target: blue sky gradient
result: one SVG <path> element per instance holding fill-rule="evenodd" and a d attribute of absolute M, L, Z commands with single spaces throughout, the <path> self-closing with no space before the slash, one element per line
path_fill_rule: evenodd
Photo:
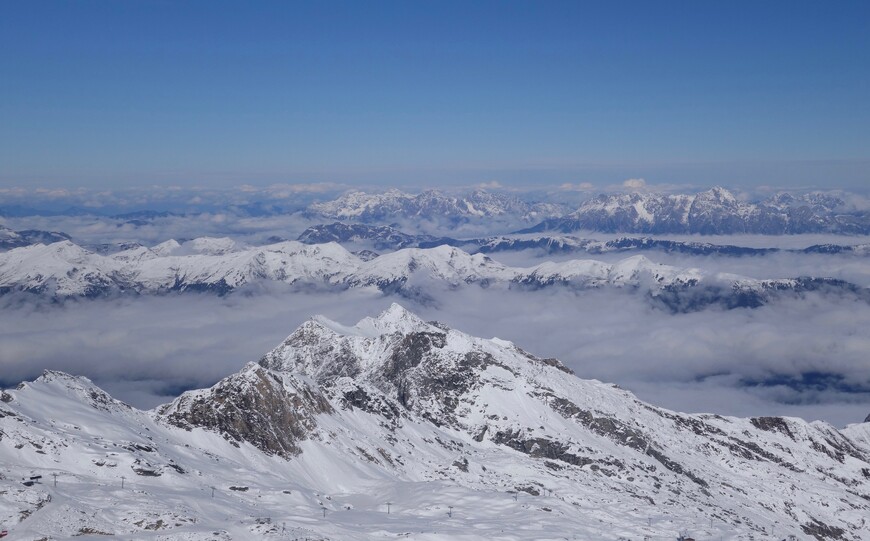
<path fill-rule="evenodd" d="M 651 183 L 802 186 L 856 188 L 870 185 L 870 2 L 420 2 L 12 1 L 0 3 L 0 186 L 126 186 L 155 183 L 229 185 L 278 182 L 384 183 L 411 186 L 489 182 L 529 185 L 566 182 L 604 184 L 641 176 Z"/>

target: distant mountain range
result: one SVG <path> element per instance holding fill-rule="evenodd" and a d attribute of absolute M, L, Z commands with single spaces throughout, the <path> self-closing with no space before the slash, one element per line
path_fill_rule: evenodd
<path fill-rule="evenodd" d="M 411 194 L 394 189 L 383 193 L 351 192 L 331 201 L 313 204 L 308 207 L 308 213 L 312 215 L 341 220 L 353 220 L 365 223 L 382 222 L 390 222 L 400 218 L 413 219 L 460 221 L 464 220 L 510 216 L 532 222 L 550 217 L 563 215 L 567 211 L 563 205 L 551 203 L 530 203 L 509 195 L 481 190 L 476 190 L 467 195 L 454 196 L 434 190 L 428 190 L 418 194 Z"/>
<path fill-rule="evenodd" d="M 69 241 L 70 237 L 64 233 L 52 231 L 32 230 L 27 230 L 15 231 L 6 227 L 0 226 L 0 251 L 36 244 L 49 244 L 62 241 Z"/>
<path fill-rule="evenodd" d="M 868 299 L 868 290 L 846 282 L 828 278 L 802 277 L 758 280 L 726 274 L 712 274 L 658 264 L 638 254 L 613 264 L 587 259 L 543 263 L 527 268 L 505 266 L 483 254 L 473 254 L 445 245 L 427 249 L 409 248 L 375 257 L 359 257 L 336 243 L 310 245 L 292 241 L 257 247 L 247 247 L 227 238 L 200 238 L 181 244 L 172 240 L 150 248 L 140 246 L 105 256 L 85 249 L 69 241 L 19 248 L 0 254 L 0 293 L 29 292 L 56 298 L 201 291 L 223 294 L 265 281 L 305 287 L 352 288 L 369 287 L 430 302 L 436 289 L 470 286 L 528 289 L 559 286 L 573 289 L 614 288 L 638 291 L 674 311 L 696 310 L 714 303 L 731 308 L 759 306 L 782 294 L 812 291 L 835 291 L 860 299 Z"/>
<path fill-rule="evenodd" d="M 577 210 L 565 216 L 548 219 L 518 233 L 536 233 L 551 231 L 566 233 L 584 230 L 606 232 L 657 234 L 700 234 L 704 235 L 757 234 L 775 235 L 811 233 L 870 234 L 870 213 L 844 210 L 845 200 L 825 194 L 813 193 L 798 196 L 782 193 L 758 203 L 741 202 L 729 190 L 719 187 L 695 194 L 670 194 L 636 193 L 599 196 L 583 203 Z"/>
<path fill-rule="evenodd" d="M 369 244 L 378 250 L 396 250 L 406 248 L 430 248 L 443 245 L 459 247 L 470 253 L 493 253 L 524 250 L 536 250 L 546 254 L 569 253 L 601 254 L 610 252 L 655 251 L 692 255 L 755 256 L 780 252 L 837 254 L 848 253 L 859 255 L 870 255 L 870 244 L 845 245 L 827 244 L 813 245 L 800 249 L 758 248 L 740 246 L 705 243 L 693 241 L 677 241 L 644 237 L 626 237 L 605 241 L 601 241 L 567 235 L 522 234 L 465 239 L 406 233 L 392 226 L 379 226 L 363 224 L 334 222 L 330 224 L 320 224 L 307 228 L 296 240 L 308 244 L 318 244 L 328 242 L 352 244 Z"/>
<path fill-rule="evenodd" d="M 111 397 L 88 379 L 51 371 L 0 394 L 0 521 L 13 539 L 64 538 L 113 535 L 128 539 L 386 539 L 667 539 L 690 535 L 699 539 L 775 539 L 862 540 L 870 537 L 870 423 L 857 423 L 839 431 L 826 423 L 779 417 L 740 418 L 674 412 L 648 404 L 614 385 L 579 378 L 559 360 L 538 357 L 505 340 L 477 338 L 438 322 L 426 322 L 395 303 L 381 314 L 347 326 L 318 315 L 304 323 L 273 350 L 209 388 L 189 391 L 152 411 L 137 410 Z"/>
<path fill-rule="evenodd" d="M 535 201 L 529 193 L 521 197 L 507 193 L 479 190 L 463 193 L 445 193 L 434 189 L 415 194 L 395 189 L 379 192 L 352 191 L 329 201 L 281 205 L 265 202 L 228 205 L 221 210 L 235 216 L 258 217 L 295 214 L 311 220 L 327 219 L 374 225 L 385 225 L 403 221 L 430 224 L 442 228 L 471 222 L 483 224 L 489 221 L 504 226 L 534 224 L 519 231 L 525 233 L 592 231 L 633 234 L 699 234 L 704 235 L 759 234 L 774 235 L 816 233 L 849 234 L 870 234 L 870 210 L 851 207 L 847 202 L 848 194 L 837 195 L 833 192 L 779 193 L 761 201 L 743 201 L 721 186 L 697 193 L 681 194 L 642 192 L 598 195 L 574 207 L 558 200 L 558 194 L 538 195 Z M 138 210 L 114 215 L 108 218 L 133 226 L 144 226 L 158 221 L 195 216 L 155 210 Z M 21 216 L 41 213 L 30 208 L 0 208 L 0 215 Z M 43 214 L 47 216 L 93 214 L 93 209 L 72 208 Z"/>
<path fill-rule="evenodd" d="M 525 202 L 515 197 L 478 190 L 467 196 L 450 196 L 433 190 L 414 195 L 397 190 L 376 194 L 353 192 L 334 200 L 309 206 L 308 214 L 334 219 L 383 224 L 399 219 L 409 219 L 462 221 L 476 218 L 512 216 L 528 221 L 541 220 L 537 225 L 518 231 L 523 233 L 592 231 L 651 234 L 700 234 L 704 235 L 755 234 L 775 235 L 813 233 L 870 234 L 870 212 L 849 209 L 844 199 L 828 193 L 815 192 L 797 195 L 781 192 L 761 202 L 741 201 L 725 188 L 715 187 L 708 190 L 693 194 L 631 193 L 597 196 L 583 203 L 573 212 L 561 204 Z"/>

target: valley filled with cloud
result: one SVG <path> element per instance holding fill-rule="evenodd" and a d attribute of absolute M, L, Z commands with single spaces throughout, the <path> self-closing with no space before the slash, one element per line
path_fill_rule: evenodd
<path fill-rule="evenodd" d="M 10 291 L 1 298 L 3 384 L 9 386 L 49 368 L 87 376 L 122 399 L 141 407 L 152 407 L 169 400 L 185 389 L 206 387 L 262 354 L 315 313 L 348 324 L 398 301 L 428 320 L 437 320 L 480 336 L 499 336 L 537 355 L 560 359 L 580 376 L 615 383 L 658 405 L 682 411 L 744 416 L 787 415 L 826 420 L 839 426 L 862 420 L 870 403 L 870 370 L 865 359 L 870 343 L 865 331 L 870 323 L 868 236 L 818 232 L 798 235 L 724 234 L 702 236 L 654 233 L 645 236 L 591 231 L 547 235 L 511 234 L 511 228 L 527 223 L 528 194 L 520 194 L 510 212 L 464 216 L 441 213 L 426 237 L 461 246 L 457 254 L 474 253 L 488 239 L 498 238 L 503 249 L 486 255 L 497 276 L 553 262 L 556 269 L 586 261 L 618 266 L 641 255 L 648 264 L 725 284 L 731 280 L 770 281 L 809 277 L 831 279 L 836 286 L 776 293 L 753 305 L 717 300 L 722 291 L 711 293 L 687 283 L 674 290 L 644 285 L 640 277 L 603 287 L 595 282 L 538 283 L 530 288 L 511 278 L 493 282 L 484 271 L 451 270 L 449 275 L 417 268 L 411 259 L 398 286 L 383 285 L 383 264 L 369 263 L 368 287 L 357 278 L 329 284 L 306 281 L 291 283 L 253 278 L 224 293 L 168 290 L 156 294 L 107 292 L 92 298 L 48 298 L 43 294 Z M 202 252 L 208 261 L 219 261 L 224 249 L 232 253 L 298 237 L 311 226 L 331 218 L 296 199 L 295 210 L 242 211 L 225 199 L 214 199 L 215 208 L 207 212 L 170 212 L 167 207 L 123 216 L 94 213 L 7 212 L 1 223 L 9 230 L 62 231 L 80 247 L 109 256 L 131 246 L 155 246 L 170 239 L 225 238 L 234 240 L 196 242 L 172 249 L 179 263 Z M 340 242 L 346 250 L 383 258 L 400 248 L 360 235 Z M 428 231 L 395 224 L 393 235 Z M 397 222 L 414 222 L 395 207 Z M 575 248 L 553 249 L 554 240 Z M 426 248 L 420 257 L 443 253 Z M 363 222 L 377 224 L 387 220 L 377 217 Z M 290 190 L 308 195 L 316 190 Z M 624 238 L 646 241 L 626 244 Z M 676 294 L 678 301 L 661 302 Z M 650 239 L 672 244 L 649 244 Z"/>

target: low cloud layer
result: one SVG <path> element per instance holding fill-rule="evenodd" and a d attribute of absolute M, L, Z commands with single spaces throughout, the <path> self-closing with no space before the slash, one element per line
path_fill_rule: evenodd
<path fill-rule="evenodd" d="M 5 306 L 0 313 L 0 362 L 4 386 L 37 376 L 44 367 L 86 375 L 120 398 L 145 408 L 165 402 L 183 389 L 207 386 L 265 354 L 311 315 L 319 313 L 349 325 L 398 301 L 427 319 L 437 319 L 473 335 L 508 339 L 536 355 L 559 357 L 582 377 L 617 383 L 656 405 L 689 412 L 706 411 L 734 415 L 793 415 L 811 419 L 823 419 L 838 425 L 861 421 L 870 411 L 870 368 L 865 357 L 870 348 L 870 306 L 817 295 L 781 302 L 754 310 L 706 311 L 675 316 L 650 308 L 643 298 L 630 292 L 592 291 L 574 293 L 561 290 L 495 292 L 473 287 L 435 294 L 436 302 L 420 305 L 413 301 L 360 290 L 337 293 L 302 293 L 280 290 L 219 298 L 203 295 L 67 303 L 62 306 Z"/>
<path fill-rule="evenodd" d="M 473 286 L 449 292 L 423 283 L 433 301 L 425 304 L 363 290 L 323 293 L 290 292 L 280 286 L 223 297 L 194 295 L 73 302 L 57 305 L 12 304 L 7 297 L 0 300 L 0 383 L 11 386 L 48 368 L 86 375 L 118 397 L 142 408 L 164 403 L 183 390 L 209 385 L 269 351 L 308 317 L 320 313 L 349 325 L 398 301 L 427 319 L 436 319 L 475 335 L 508 339 L 536 355 L 558 357 L 583 377 L 618 383 L 652 403 L 677 410 L 742 415 L 794 415 L 841 425 L 862 420 L 870 411 L 870 336 L 870 304 L 815 293 L 798 299 L 784 299 L 761 308 L 724 311 L 709 309 L 689 314 L 669 314 L 653 308 L 642 296 L 620 291 L 571 292 L 557 288 L 535 291 L 492 291 Z M 153 245 L 173 237 L 229 236 L 244 242 L 263 243 L 270 235 L 293 239 L 312 222 L 298 215 L 246 216 L 217 210 L 182 216 L 169 216 L 141 225 L 91 216 L 5 218 L 0 222 L 14 229 L 61 230 L 83 243 L 136 242 Z M 703 257 L 653 252 L 644 254 L 660 263 L 759 278 L 806 276 L 834 277 L 870 288 L 870 267 L 867 256 L 776 254 L 747 257 Z M 669 237 L 678 240 L 756 247 L 802 248 L 816 243 L 855 244 L 870 242 L 867 237 L 799 236 Z M 276 185 L 267 189 L 242 186 L 235 193 L 239 203 L 261 196 L 278 202 L 323 195 L 303 185 Z M 462 238 L 509 231 L 515 223 L 471 223 L 446 232 L 442 223 L 417 221 L 403 224 L 412 229 L 440 233 Z M 511 266 L 531 266 L 547 260 L 585 258 L 585 254 L 546 255 L 530 251 L 497 253 L 492 257 Z M 166 188 L 148 196 L 181 202 L 198 196 L 205 204 L 224 195 Z M 40 196 L 65 201 L 91 193 L 45 193 Z M 625 252 L 593 256 L 610 262 L 626 257 Z M 589 237 L 606 241 L 607 235 L 590 233 Z M 106 191 L 104 200 L 118 196 Z M 12 194 L 0 194 L 8 202 Z"/>

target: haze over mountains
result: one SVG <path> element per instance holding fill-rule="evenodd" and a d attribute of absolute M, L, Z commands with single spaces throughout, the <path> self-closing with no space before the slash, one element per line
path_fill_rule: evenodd
<path fill-rule="evenodd" d="M 858 235 L 870 233 L 870 212 L 863 198 L 843 192 L 781 192 L 753 201 L 739 198 L 725 188 L 716 187 L 702 192 L 684 194 L 645 192 L 606 194 L 584 199 L 576 206 L 565 202 L 565 193 L 505 193 L 478 189 L 470 192 L 449 193 L 431 190 L 413 194 L 394 189 L 381 192 L 351 191 L 331 200 L 314 202 L 304 205 L 287 203 L 287 199 L 241 199 L 228 193 L 222 203 L 219 196 L 208 203 L 188 203 L 186 207 L 173 204 L 171 212 L 158 208 L 168 203 L 154 202 L 156 207 L 110 214 L 116 223 L 139 226 L 161 220 L 190 214 L 218 212 L 251 218 L 296 214 L 300 219 L 327 219 L 384 225 L 397 221 L 414 223 L 431 228 L 447 228 L 470 223 L 487 223 L 526 232 L 557 231 L 561 232 L 588 231 L 652 234 L 698 234 L 702 235 L 755 234 L 769 235 L 823 233 Z M 12 219 L 41 215 L 101 215 L 100 206 L 47 211 L 0 205 L 0 216 Z M 190 195 L 190 201 L 201 199 Z"/>
<path fill-rule="evenodd" d="M 554 230 L 565 232 L 581 230 L 659 234 L 691 234 L 712 235 L 749 233 L 774 235 L 828 232 L 844 234 L 867 234 L 870 216 L 865 212 L 844 212 L 845 200 L 828 194 L 810 193 L 797 197 L 788 193 L 780 193 L 757 203 L 741 202 L 729 191 L 719 186 L 696 194 L 678 194 L 672 195 L 635 193 L 599 196 L 582 204 L 579 209 L 563 217 L 545 221 L 522 232 L 536 232 Z"/>
<path fill-rule="evenodd" d="M 597 196 L 584 202 L 575 211 L 560 203 L 527 203 L 518 198 L 477 190 L 466 196 L 454 197 L 431 190 L 414 196 L 394 189 L 381 194 L 353 192 L 332 201 L 308 206 L 308 213 L 330 218 L 368 223 L 400 219 L 445 220 L 452 222 L 482 218 L 513 216 L 524 221 L 541 221 L 535 225 L 519 232 L 559 231 L 565 233 L 579 230 L 655 234 L 690 234 L 715 235 L 748 233 L 769 235 L 815 233 L 870 234 L 870 213 L 848 208 L 845 200 L 833 194 L 815 192 L 796 195 L 783 191 L 759 202 L 740 201 L 727 189 L 717 187 L 693 194 L 632 193 Z"/>
<path fill-rule="evenodd" d="M 793 535 L 819 539 L 866 539 L 870 461 L 870 424 L 856 424 L 844 430 L 791 418 L 761 417 L 749 419 L 676 413 L 649 405 L 613 385 L 577 378 L 558 360 L 537 357 L 504 340 L 476 338 L 438 323 L 427 323 L 395 303 L 381 314 L 350 327 L 319 316 L 308 320 L 272 351 L 211 387 L 186 393 L 166 405 L 144 413 L 115 400 L 87 380 L 51 371 L 0 396 L 0 517 L 14 536 L 112 534 L 132 539 L 151 538 L 155 532 L 176 539 L 286 538 L 361 539 L 406 536 L 424 539 L 485 538 L 526 539 L 696 536 L 738 538 Z M 25 487 L 20 478 L 42 481 Z M 56 488 L 49 480 L 59 474 Z"/>

